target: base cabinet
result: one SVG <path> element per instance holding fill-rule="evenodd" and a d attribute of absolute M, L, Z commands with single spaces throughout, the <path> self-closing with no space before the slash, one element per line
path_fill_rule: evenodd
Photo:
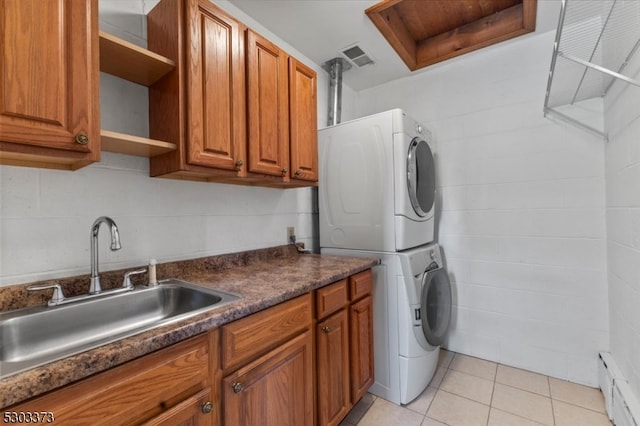
<path fill-rule="evenodd" d="M 311 294 L 307 294 L 222 326 L 222 361 L 224 377 L 222 382 L 223 424 L 229 426 L 268 425 L 313 426 L 314 394 L 312 316 Z"/>
<path fill-rule="evenodd" d="M 351 407 L 351 400 L 349 392 L 349 332 L 347 311 L 343 309 L 316 325 L 317 382 L 318 418 L 320 425 L 338 425 L 348 413 Z"/>
<path fill-rule="evenodd" d="M 361 300 L 352 304 L 349 309 L 350 348 L 351 396 L 351 401 L 356 402 L 365 394 L 368 389 L 374 382 L 373 339 L 373 327 L 372 296 L 367 296 Z"/>
<path fill-rule="evenodd" d="M 145 426 L 210 426 L 212 423 L 212 415 L 206 416 L 213 411 L 212 394 L 210 389 L 204 389 L 181 403 L 163 413 L 144 423 Z"/>
<path fill-rule="evenodd" d="M 50 411 L 55 415 L 55 423 L 67 425 L 103 425 L 107 426 L 140 424 L 159 425 L 218 425 L 219 405 L 216 400 L 217 390 L 212 384 L 213 369 L 217 369 L 218 353 L 218 329 L 214 331 L 185 341 L 44 395 L 13 407 L 11 411 L 25 412 Z"/>
<path fill-rule="evenodd" d="M 371 269 L 335 283 L 224 325 L 220 328 L 176 344 L 96 375 L 11 407 L 11 411 L 23 412 L 50 411 L 55 414 L 55 422 L 66 425 L 124 425 L 140 424 L 158 426 L 188 425 L 193 426 L 249 426 L 253 425 L 314 426 L 338 425 L 373 382 Z"/>
<path fill-rule="evenodd" d="M 222 390 L 224 411 L 224 424 L 249 426 L 270 424 L 286 426 L 313 425 L 313 372 L 312 368 L 313 354 L 312 335 L 311 331 L 307 331 L 276 349 L 224 378 Z"/>
<path fill-rule="evenodd" d="M 374 382 L 373 347 L 372 282 L 371 269 L 315 291 L 316 303 L 316 342 L 317 376 L 317 416 L 319 425 L 337 426 Z"/>

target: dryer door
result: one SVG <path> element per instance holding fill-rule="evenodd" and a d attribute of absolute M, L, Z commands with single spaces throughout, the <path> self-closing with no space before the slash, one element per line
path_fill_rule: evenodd
<path fill-rule="evenodd" d="M 435 196 L 435 171 L 433 155 L 427 142 L 422 139 L 415 137 L 410 144 L 407 159 L 407 185 L 409 193 L 409 197 L 414 210 L 419 216 L 424 217 L 430 212 L 434 204 Z"/>
<path fill-rule="evenodd" d="M 428 342 L 433 346 L 439 346 L 443 341 L 449 326 L 451 313 L 451 304 L 452 300 L 450 283 L 446 271 L 442 268 L 438 268 L 430 271 L 425 274 L 422 282 L 421 305 L 421 316 L 423 333 Z"/>

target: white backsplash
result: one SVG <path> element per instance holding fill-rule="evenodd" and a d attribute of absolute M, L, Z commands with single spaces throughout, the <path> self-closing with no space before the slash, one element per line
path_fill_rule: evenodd
<path fill-rule="evenodd" d="M 286 243 L 286 227 L 295 226 L 298 240 L 313 248 L 317 246 L 315 189 L 274 189 L 150 178 L 148 159 L 103 152 L 101 162 L 73 172 L 41 169 L 0 166 L 0 286 L 89 273 L 89 233 L 93 220 L 102 215 L 111 216 L 121 231 L 122 250 L 114 252 L 108 250 L 108 233 L 102 229 L 100 236 L 100 269 L 107 270 L 146 264 L 150 258 L 156 258 L 159 262 L 281 245 Z M 148 137 L 147 88 L 103 73 L 101 79 L 101 128 Z M 144 15 L 159 1 L 139 0 L 100 0 L 100 28 L 141 46 L 146 46 L 146 23 Z M 318 74 L 318 127 L 324 127 L 327 115 L 327 74 L 294 49 L 227 2 L 216 2 L 230 13 L 315 69 Z M 356 94 L 345 86 L 343 93 L 345 104 L 344 116 L 354 115 Z"/>

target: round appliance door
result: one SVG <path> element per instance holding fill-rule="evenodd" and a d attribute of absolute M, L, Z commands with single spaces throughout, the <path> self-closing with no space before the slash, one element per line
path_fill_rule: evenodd
<path fill-rule="evenodd" d="M 443 268 L 439 268 L 430 271 L 425 274 L 422 282 L 422 290 L 420 303 L 422 326 L 423 333 L 429 344 L 433 346 L 439 346 L 443 341 L 449 327 L 451 312 L 451 304 L 452 300 L 450 283 L 447 274 Z"/>
<path fill-rule="evenodd" d="M 424 217 L 430 212 L 434 204 L 435 198 L 435 170 L 432 152 L 427 142 L 422 139 L 415 137 L 410 144 L 407 159 L 407 185 L 409 193 L 409 197 L 414 210 L 419 216 Z"/>

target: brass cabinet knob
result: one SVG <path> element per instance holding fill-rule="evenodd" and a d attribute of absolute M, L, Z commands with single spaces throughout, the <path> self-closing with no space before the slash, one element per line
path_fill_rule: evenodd
<path fill-rule="evenodd" d="M 242 383 L 236 382 L 232 384 L 232 388 L 234 393 L 239 393 L 243 391 L 244 387 Z"/>
<path fill-rule="evenodd" d="M 83 133 L 81 133 L 75 136 L 75 142 L 81 145 L 87 145 L 89 141 L 89 139 L 87 135 Z"/>
<path fill-rule="evenodd" d="M 285 176 L 288 172 L 288 168 L 283 168 L 282 171 L 282 176 Z"/>
<path fill-rule="evenodd" d="M 243 160 L 237 160 L 235 163 L 235 165 L 236 169 L 240 169 L 243 165 L 244 164 Z"/>
<path fill-rule="evenodd" d="M 303 172 L 299 169 L 297 170 L 296 171 L 294 175 L 297 177 L 299 177 L 302 173 Z"/>
<path fill-rule="evenodd" d="M 202 403 L 201 408 L 201 409 L 204 414 L 208 414 L 212 412 L 213 408 L 213 405 L 211 401 L 206 401 L 208 402 Z"/>
<path fill-rule="evenodd" d="M 328 326 L 326 326 L 322 328 L 322 331 L 325 333 L 329 333 L 331 332 L 331 328 Z"/>

